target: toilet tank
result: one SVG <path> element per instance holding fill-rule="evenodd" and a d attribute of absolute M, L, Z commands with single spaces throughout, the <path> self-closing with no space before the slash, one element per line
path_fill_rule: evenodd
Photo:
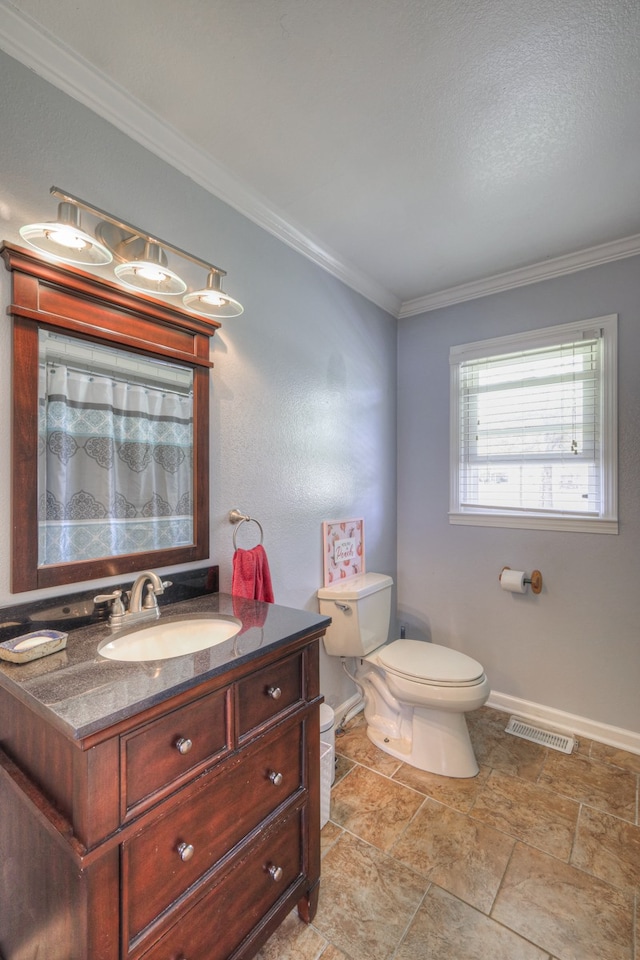
<path fill-rule="evenodd" d="M 392 578 L 383 574 L 369 573 L 336 582 L 317 591 L 320 613 L 333 619 L 324 638 L 326 653 L 335 656 L 364 656 L 387 641 L 390 621 Z"/>

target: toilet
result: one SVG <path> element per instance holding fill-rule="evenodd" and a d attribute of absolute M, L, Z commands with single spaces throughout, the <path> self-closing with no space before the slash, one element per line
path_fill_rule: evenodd
<path fill-rule="evenodd" d="M 369 573 L 336 582 L 318 591 L 320 613 L 333 618 L 324 639 L 327 655 L 358 658 L 355 679 L 363 694 L 368 737 L 381 750 L 419 769 L 454 778 L 467 778 L 477 775 L 478 768 L 466 724 L 465 713 L 480 708 L 488 699 L 490 687 L 481 664 L 465 654 L 436 644 L 410 639 L 400 639 L 386 644 L 390 620 L 392 579 L 386 575 Z"/>

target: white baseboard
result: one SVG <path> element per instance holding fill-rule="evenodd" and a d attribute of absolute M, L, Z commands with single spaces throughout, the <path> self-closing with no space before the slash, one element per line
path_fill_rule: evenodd
<path fill-rule="evenodd" d="M 636 754 L 640 755 L 640 733 L 616 727 L 540 704 L 498 692 L 492 691 L 486 705 L 505 713 L 516 715 L 524 720 L 536 721 L 546 728 L 561 733 L 589 739 Z M 349 698 L 334 709 L 336 725 L 340 723 L 343 717 L 354 710 L 361 711 L 365 703 L 356 695 Z"/>
<path fill-rule="evenodd" d="M 358 693 L 350 697 L 340 705 L 334 708 L 335 720 L 335 726 L 337 727 L 342 721 L 344 717 L 351 713 L 353 715 L 364 710 L 364 702 Z"/>
<path fill-rule="evenodd" d="M 589 739 L 636 754 L 640 754 L 640 733 L 634 732 L 595 721 L 556 709 L 498 692 L 492 691 L 486 706 L 520 717 L 525 720 L 538 721 L 548 729 Z"/>

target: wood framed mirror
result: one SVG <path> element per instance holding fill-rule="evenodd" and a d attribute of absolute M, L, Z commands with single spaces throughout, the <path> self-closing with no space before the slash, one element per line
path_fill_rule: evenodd
<path fill-rule="evenodd" d="M 12 272 L 13 364 L 12 505 L 12 592 L 20 592 L 206 559 L 209 555 L 209 377 L 210 373 L 209 342 L 220 324 L 142 294 L 135 294 L 75 267 L 55 265 L 34 253 L 6 243 L 0 248 L 8 270 Z"/>

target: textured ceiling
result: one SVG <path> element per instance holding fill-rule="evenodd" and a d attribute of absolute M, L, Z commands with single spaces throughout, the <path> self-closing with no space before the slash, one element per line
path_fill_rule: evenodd
<path fill-rule="evenodd" d="M 164 127 L 196 151 L 207 187 L 395 312 L 437 292 L 640 233 L 640 2 L 634 0 L 206 0 L 0 0 L 0 45 L 38 70 L 38 57 L 49 66 L 39 72 L 81 97 L 83 71 L 89 70 L 102 84 L 92 106 L 128 130 L 125 101 L 148 112 L 156 133 Z"/>

